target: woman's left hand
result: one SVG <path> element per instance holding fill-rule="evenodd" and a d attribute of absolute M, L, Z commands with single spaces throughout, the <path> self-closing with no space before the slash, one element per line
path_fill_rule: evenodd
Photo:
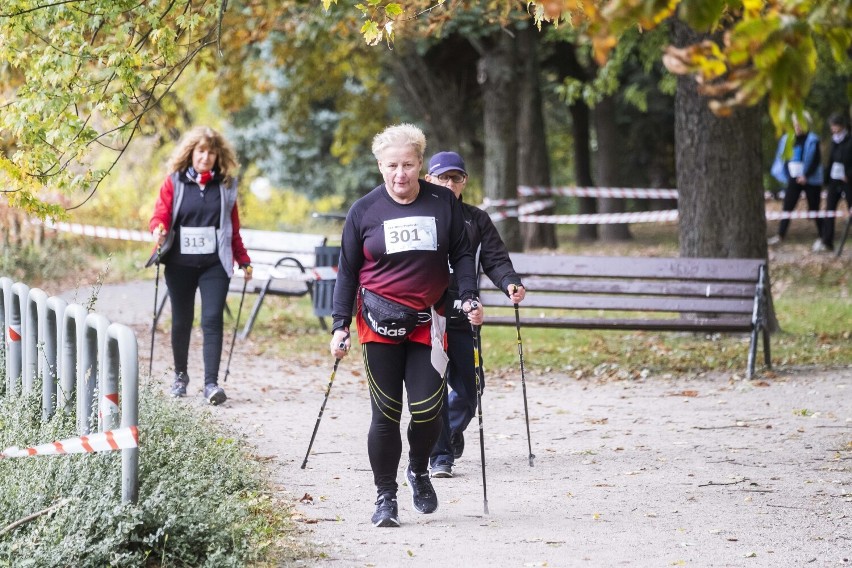
<path fill-rule="evenodd" d="M 466 314 L 470 323 L 477 326 L 482 325 L 484 318 L 484 310 L 482 304 L 477 300 L 468 300 L 463 303 L 462 308 Z"/>

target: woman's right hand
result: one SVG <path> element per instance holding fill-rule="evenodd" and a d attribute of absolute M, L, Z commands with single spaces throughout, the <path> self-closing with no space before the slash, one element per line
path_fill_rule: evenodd
<path fill-rule="evenodd" d="M 347 355 L 351 345 L 350 336 L 348 329 L 342 328 L 335 331 L 330 342 L 330 349 L 332 356 L 337 359 L 341 359 Z"/>
<path fill-rule="evenodd" d="M 163 245 L 167 233 L 165 229 L 164 224 L 161 223 L 157 228 L 152 231 L 153 240 L 156 242 L 158 247 Z"/>

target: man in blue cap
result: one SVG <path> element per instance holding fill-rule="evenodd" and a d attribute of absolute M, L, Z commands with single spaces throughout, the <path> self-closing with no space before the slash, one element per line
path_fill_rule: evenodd
<path fill-rule="evenodd" d="M 446 308 L 447 324 L 447 338 L 449 362 L 446 373 L 447 383 L 451 389 L 443 410 L 444 427 L 430 458 L 431 476 L 435 478 L 452 478 L 454 460 L 460 458 L 464 449 L 464 431 L 474 416 L 476 409 L 476 373 L 473 355 L 473 335 L 468 319 L 462 311 L 455 279 L 451 278 Z M 437 153 L 431 157 L 425 178 L 428 182 L 448 187 L 462 203 L 462 208 L 471 249 L 476 251 L 477 264 L 499 289 L 503 290 L 515 304 L 521 302 L 525 296 L 525 289 L 513 267 L 506 247 L 487 213 L 476 207 L 463 202 L 462 196 L 468 177 L 463 159 L 458 153 L 446 151 Z"/>

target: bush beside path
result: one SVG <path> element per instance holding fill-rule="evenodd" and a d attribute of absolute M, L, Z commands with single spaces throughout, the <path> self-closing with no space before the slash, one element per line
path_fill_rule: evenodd
<path fill-rule="evenodd" d="M 484 514 L 477 421 L 466 432 L 466 449 L 453 478 L 433 480 L 441 504 L 434 515 L 419 515 L 411 509 L 409 488 L 400 486 L 400 529 L 376 529 L 369 524 L 375 495 L 366 449 L 369 406 L 361 359 L 350 356 L 341 363 L 306 470 L 300 468 L 334 363 L 326 353 L 326 335 L 307 337 L 299 360 L 281 360 L 259 355 L 252 341 L 237 342 L 227 384 L 228 404 L 211 410 L 223 426 L 241 432 L 272 468 L 277 491 L 290 504 L 316 554 L 305 565 L 368 566 L 618 566 L 844 566 L 852 560 L 852 369 L 786 368 L 749 382 L 725 373 L 675 377 L 652 375 L 640 380 L 581 380 L 555 373 L 527 373 L 534 466 L 529 467 L 520 378 L 517 373 L 487 374 L 483 409 L 489 515 Z M 103 286 L 95 309 L 112 320 L 133 325 L 140 342 L 141 369 L 146 369 L 154 284 L 147 282 Z M 155 349 L 154 376 L 166 389 L 171 380 L 169 335 L 162 325 Z M 201 406 L 200 333 L 193 337 L 188 405 Z M 225 360 L 232 329 L 226 321 Z M 398 480 L 403 481 L 404 456 Z"/>

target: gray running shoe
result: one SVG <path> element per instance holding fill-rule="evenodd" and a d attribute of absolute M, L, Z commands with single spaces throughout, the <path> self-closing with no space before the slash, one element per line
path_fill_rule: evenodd
<path fill-rule="evenodd" d="M 175 374 L 175 378 L 170 392 L 171 396 L 176 397 L 185 397 L 187 393 L 187 387 L 189 380 L 188 375 L 184 372 L 180 372 Z"/>
<path fill-rule="evenodd" d="M 415 474 L 409 465 L 406 471 L 406 478 L 412 493 L 412 503 L 415 510 L 419 513 L 428 514 L 435 512 L 438 507 L 438 499 L 430 480 L 428 472 L 419 473 Z"/>
<path fill-rule="evenodd" d="M 452 464 L 443 462 L 441 463 L 437 463 L 431 466 L 431 478 L 453 478 Z"/>
<path fill-rule="evenodd" d="M 226 401 L 227 397 L 224 390 L 216 384 L 212 383 L 207 383 L 204 388 L 204 395 L 210 404 L 215 406 L 220 405 Z"/>
<path fill-rule="evenodd" d="M 376 510 L 371 519 L 372 524 L 376 527 L 399 527 L 400 523 L 398 513 L 398 506 L 396 497 L 391 494 L 383 494 L 376 500 Z"/>

